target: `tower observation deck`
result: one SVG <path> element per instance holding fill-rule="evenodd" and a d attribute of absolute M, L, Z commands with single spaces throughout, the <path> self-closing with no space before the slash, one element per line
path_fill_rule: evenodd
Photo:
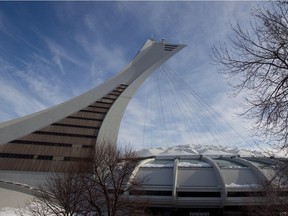
<path fill-rule="evenodd" d="M 163 41 L 159 42 L 148 39 L 132 61 L 121 71 L 109 80 L 81 95 L 61 104 L 36 113 L 0 124 L 0 170 L 52 172 L 61 172 L 65 170 L 71 162 L 86 158 L 94 147 L 97 142 L 102 141 L 108 142 L 116 144 L 120 123 L 124 112 L 131 98 L 140 85 L 162 64 L 171 57 L 185 47 L 185 45 L 175 44 L 170 44 Z"/>

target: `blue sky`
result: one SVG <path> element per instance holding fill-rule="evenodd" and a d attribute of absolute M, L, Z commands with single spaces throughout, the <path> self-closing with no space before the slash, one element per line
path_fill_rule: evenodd
<path fill-rule="evenodd" d="M 225 42 L 227 36 L 231 33 L 230 24 L 234 24 L 238 21 L 244 26 L 249 24 L 251 8 L 262 3 L 258 2 L 198 2 L 168 2 L 164 1 L 156 2 L 151 1 L 147 2 L 36 2 L 0 2 L 0 122 L 5 121 L 29 114 L 63 102 L 80 94 L 108 79 L 123 68 L 134 56 L 148 37 L 160 40 L 164 37 L 169 42 L 189 45 L 166 63 L 182 79 L 210 106 L 217 111 L 216 120 L 220 126 L 227 122 L 247 139 L 247 143 L 232 144 L 249 148 L 254 141 L 247 130 L 250 126 L 249 122 L 235 115 L 241 111 L 242 97 L 232 98 L 227 95 L 231 92 L 222 74 L 218 73 L 215 65 L 211 64 L 210 54 L 212 45 Z M 170 116 L 165 122 L 174 121 L 168 126 L 157 126 L 165 117 L 159 115 L 159 108 L 146 105 L 154 103 L 144 98 L 158 98 L 152 87 L 162 75 L 160 71 L 141 87 L 129 105 L 123 119 L 120 130 L 119 143 L 132 144 L 136 148 L 200 142 L 202 135 L 189 129 L 184 133 L 185 125 L 181 120 L 175 124 L 175 119 Z M 182 116 L 187 119 L 189 128 L 196 117 L 186 110 Z M 229 129 L 228 134 L 235 137 L 234 132 Z M 173 137 L 172 132 L 173 128 L 178 134 Z M 165 127 L 171 132 L 162 132 Z M 205 142 L 215 142 L 208 138 Z M 217 137 L 219 132 L 212 131 Z M 219 138 L 220 141 L 227 138 Z"/>

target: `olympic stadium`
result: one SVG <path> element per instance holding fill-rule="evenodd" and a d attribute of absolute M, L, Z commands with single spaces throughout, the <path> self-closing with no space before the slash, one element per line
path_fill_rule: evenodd
<path fill-rule="evenodd" d="M 147 159 L 143 159 L 139 165 L 137 175 L 148 176 L 149 181 L 145 183 L 140 194 L 148 198 L 150 205 L 154 208 L 156 212 L 165 212 L 170 215 L 243 215 L 239 208 L 247 206 L 262 205 L 270 200 L 263 191 L 263 186 L 274 177 L 278 166 L 286 160 L 272 157 L 265 156 L 260 152 L 255 151 L 241 150 L 234 148 L 212 146 L 190 145 L 174 146 L 176 147 L 164 148 L 144 149 L 139 152 L 140 155 L 147 156 L 151 155 Z M 282 195 L 283 199 L 287 199 L 287 184 L 285 191 Z"/>
<path fill-rule="evenodd" d="M 81 95 L 68 101 L 42 111 L 10 121 L 0 123 L 0 196 L 3 201 L 0 207 L 16 207 L 24 203 L 46 176 L 54 172 L 64 172 L 73 161 L 85 159 L 100 140 L 107 140 L 116 145 L 119 128 L 123 114 L 130 100 L 135 92 L 140 86 L 158 67 L 175 54 L 185 47 L 185 45 L 168 43 L 164 41 L 159 42 L 148 39 L 131 62 L 121 71 L 109 80 Z M 139 156 L 139 162 L 133 173 L 133 178 L 145 176 L 147 180 L 140 189 L 131 191 L 126 195 L 133 199 L 142 199 L 149 202 L 148 207 L 154 215 L 241 215 L 239 207 L 247 206 L 266 205 L 270 198 L 263 191 L 263 186 L 273 178 L 278 167 L 285 162 L 285 158 L 272 157 L 258 151 L 247 150 L 224 146 L 202 145 L 190 145 L 144 149 L 138 152 Z M 287 185 L 282 185 L 284 189 L 280 196 L 287 200 Z"/>

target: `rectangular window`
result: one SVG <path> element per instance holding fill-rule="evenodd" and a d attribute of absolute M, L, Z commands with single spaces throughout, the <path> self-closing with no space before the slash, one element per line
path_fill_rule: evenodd
<path fill-rule="evenodd" d="M 178 192 L 178 197 L 221 197 L 221 193 L 219 192 L 202 192 L 198 191 L 196 192 Z"/>

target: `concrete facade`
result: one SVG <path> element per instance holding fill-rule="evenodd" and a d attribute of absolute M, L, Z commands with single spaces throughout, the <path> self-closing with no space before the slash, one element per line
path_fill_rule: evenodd
<path fill-rule="evenodd" d="M 283 162 L 279 158 L 224 156 L 180 155 L 162 156 L 159 155 L 142 160 L 135 170 L 134 177 L 140 177 L 145 176 L 148 180 L 141 185 L 141 190 L 131 191 L 129 194 L 131 198 L 149 200 L 149 208 L 153 210 L 154 215 L 195 215 L 199 216 L 218 215 L 246 215 L 241 211 L 250 206 L 261 206 L 270 203 L 272 198 L 264 189 L 266 183 L 270 181 L 276 174 L 277 166 Z M 287 203 L 288 194 L 287 185 L 283 185 L 283 192 L 279 195 L 281 199 Z"/>

